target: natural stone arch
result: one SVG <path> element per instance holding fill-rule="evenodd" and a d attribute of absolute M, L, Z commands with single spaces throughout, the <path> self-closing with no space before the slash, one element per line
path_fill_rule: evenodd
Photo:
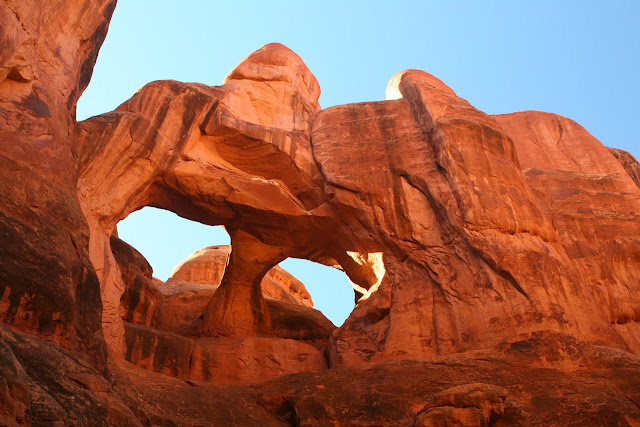
<path fill-rule="evenodd" d="M 568 331 L 581 337 L 593 337 L 593 331 L 604 328 L 608 342 L 637 348 L 637 339 L 625 329 L 612 327 L 607 317 L 632 320 L 634 298 L 615 276 L 609 283 L 614 296 L 620 291 L 621 298 L 595 298 L 589 291 L 571 286 L 571 277 L 581 277 L 581 269 L 560 242 L 551 207 L 538 197 L 522 171 L 512 139 L 495 119 L 481 112 L 425 72 L 409 70 L 392 79 L 390 94 L 401 99 L 337 106 L 320 111 L 315 81 L 298 56 L 280 45 L 269 45 L 246 58 L 220 87 L 159 81 L 146 86 L 114 112 L 79 123 L 78 153 L 80 158 L 79 199 L 91 230 L 90 256 L 102 284 L 104 333 L 113 350 L 122 349 L 117 297 L 122 290 L 108 254 L 108 236 L 115 223 L 130 211 L 145 205 L 161 207 L 206 224 L 227 226 L 233 241 L 250 236 L 261 242 L 266 265 L 287 257 L 334 260 L 370 296 L 359 302 L 348 325 L 336 330 L 328 350 L 333 364 L 356 364 L 406 355 L 406 347 L 423 356 L 452 353 L 495 344 L 535 330 Z M 210 334 L 258 333 L 268 319 L 262 317 L 258 293 L 251 291 L 264 267 L 257 263 L 241 299 L 253 305 L 250 316 L 236 315 L 222 302 L 213 303 L 207 317 L 218 326 L 206 329 Z M 380 282 L 370 261 L 371 254 L 381 254 L 376 264 L 384 266 L 385 276 Z M 581 321 L 583 307 L 593 307 L 600 317 Z M 259 166 L 252 160 L 266 155 L 270 159 Z M 628 179 L 625 188 L 636 185 Z"/>
<path fill-rule="evenodd" d="M 219 292 L 205 312 L 205 333 L 213 335 L 236 335 L 257 334 L 269 326 L 258 284 L 271 267 L 289 256 L 340 264 L 355 283 L 365 290 L 376 282 L 374 271 L 346 253 L 358 252 L 353 239 L 343 234 L 332 235 L 325 230 L 342 230 L 338 217 L 324 200 L 324 185 L 310 147 L 311 121 L 320 110 L 317 100 L 319 93 L 318 83 L 299 57 L 282 45 L 268 45 L 243 60 L 227 77 L 223 86 L 217 87 L 168 81 L 149 83 L 114 112 L 95 117 L 78 124 L 80 161 L 78 195 L 90 228 L 90 257 L 100 280 L 103 303 L 103 325 L 106 341 L 113 352 L 121 354 L 124 348 L 119 302 L 124 286 L 110 249 L 109 238 L 116 224 L 131 212 L 146 206 L 163 208 L 186 218 L 210 225 L 224 225 L 230 234 L 233 250 L 229 270 Z M 238 310 L 237 299 L 248 303 Z"/>

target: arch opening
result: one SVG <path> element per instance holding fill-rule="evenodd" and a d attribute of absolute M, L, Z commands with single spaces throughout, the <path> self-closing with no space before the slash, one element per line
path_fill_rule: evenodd
<path fill-rule="evenodd" d="M 278 265 L 290 273 L 303 283 L 309 292 L 313 301 L 313 307 L 323 313 L 337 327 L 341 326 L 353 310 L 355 306 L 354 291 L 351 283 L 344 271 L 308 260 L 295 258 L 289 258 Z"/>
<path fill-rule="evenodd" d="M 150 207 L 145 207 L 132 213 L 118 223 L 117 228 L 118 237 L 133 247 L 143 255 L 152 267 L 154 278 L 166 283 L 175 283 L 199 281 L 214 283 L 219 281 L 224 268 L 212 269 L 208 272 L 178 272 L 176 277 L 172 277 L 176 270 L 195 255 L 200 254 L 208 247 L 230 245 L 230 237 L 222 226 L 210 226 L 183 218 L 168 210 Z M 320 311 L 336 326 L 341 326 L 355 307 L 353 286 L 345 272 L 339 269 L 304 259 L 288 258 L 277 265 L 304 284 L 313 301 L 313 308 Z M 201 275 L 195 279 L 194 274 Z"/>
<path fill-rule="evenodd" d="M 342 324 L 354 307 L 354 289 L 343 271 L 307 260 L 295 259 L 282 260 L 281 249 L 265 246 L 253 236 L 236 229 L 230 229 L 231 239 L 225 230 L 180 218 L 171 212 L 147 207 L 133 213 L 118 224 L 118 235 L 109 238 L 112 255 L 121 275 L 122 292 L 118 311 L 124 336 L 124 360 L 146 369 L 185 379 L 235 384 L 247 384 L 272 378 L 288 373 L 323 370 L 330 366 L 324 351 L 336 326 Z M 247 328 L 247 318 L 260 326 L 255 329 Z M 254 292 L 261 294 L 259 306 L 254 306 Z M 185 248 L 176 248 L 184 240 L 192 240 Z M 251 369 L 239 362 L 250 359 Z M 166 257 L 173 260 L 167 265 L 161 264 Z M 228 243 L 230 239 L 234 243 L 211 246 L 212 243 Z M 155 278 L 151 271 L 154 266 L 158 273 Z M 144 256 L 129 243 L 144 251 Z M 313 292 L 314 304 L 307 288 Z M 167 254 L 178 249 L 179 253 Z"/>
<path fill-rule="evenodd" d="M 170 211 L 151 207 L 146 207 L 134 212 L 118 223 L 117 228 L 119 238 L 128 243 L 141 252 L 153 268 L 154 277 L 166 282 L 174 268 L 193 253 L 202 248 L 214 245 L 230 245 L 230 237 L 222 226 L 210 226 L 182 218 Z"/>

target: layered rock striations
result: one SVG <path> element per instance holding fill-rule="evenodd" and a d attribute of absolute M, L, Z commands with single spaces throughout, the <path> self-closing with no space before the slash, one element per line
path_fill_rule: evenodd
<path fill-rule="evenodd" d="M 59 1 L 42 5 L 11 0 L 0 5 L 3 49 L 0 53 L 0 210 L 1 418 L 7 424 L 135 425 L 432 424 L 583 424 L 586 419 L 616 426 L 640 423 L 640 313 L 640 165 L 629 153 L 605 147 L 574 121 L 549 113 L 527 112 L 490 116 L 476 109 L 445 84 L 423 71 L 407 70 L 390 79 L 386 100 L 320 109 L 320 85 L 299 56 L 280 44 L 270 44 L 249 55 L 217 86 L 169 81 L 150 82 L 114 111 L 75 123 L 75 103 L 88 82 L 116 2 Z M 231 237 L 231 247 L 206 248 L 184 262 L 166 283 L 154 279 L 147 260 L 113 233 L 118 222 L 142 206 L 159 207 L 208 225 L 224 225 Z M 288 257 L 303 258 L 342 269 L 352 282 L 358 304 L 339 329 L 313 308 L 305 286 L 275 266 Z"/>

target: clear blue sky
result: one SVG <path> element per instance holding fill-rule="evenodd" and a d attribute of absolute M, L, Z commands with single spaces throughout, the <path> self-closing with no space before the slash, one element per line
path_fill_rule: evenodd
<path fill-rule="evenodd" d="M 298 53 L 318 79 L 323 92 L 320 101 L 324 108 L 334 105 L 383 99 L 387 82 L 395 73 L 410 68 L 422 69 L 434 74 L 480 110 L 493 114 L 532 109 L 557 113 L 576 120 L 607 146 L 625 149 L 640 159 L 640 138 L 635 130 L 640 116 L 640 1 L 441 1 L 437 2 L 419 1 L 322 1 L 224 2 L 186 0 L 180 3 L 164 0 L 120 0 L 89 86 L 78 105 L 78 120 L 114 109 L 133 94 L 137 88 L 153 80 L 171 79 L 217 85 L 243 57 L 267 43 L 280 41 Z M 164 280 L 175 264 L 199 247 L 229 242 L 226 233 L 147 208 L 119 224 L 120 236 L 139 249 L 152 263 L 156 276 Z M 306 283 L 318 308 L 339 325 L 353 308 L 353 295 L 342 273 L 308 263 L 288 261 L 282 264 Z"/>

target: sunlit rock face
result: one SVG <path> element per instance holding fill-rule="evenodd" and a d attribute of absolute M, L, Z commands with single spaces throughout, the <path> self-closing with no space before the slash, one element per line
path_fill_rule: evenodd
<path fill-rule="evenodd" d="M 637 329 L 638 297 L 638 188 L 614 156 L 580 126 L 567 119 L 541 113 L 522 113 L 493 117 L 479 112 L 428 73 L 411 70 L 393 78 L 388 90 L 401 93 L 402 99 L 333 107 L 321 112 L 314 122 L 313 148 L 327 181 L 327 191 L 336 191 L 332 204 L 343 220 L 350 220 L 350 211 L 359 216 L 350 228 L 362 242 L 380 245 L 387 273 L 376 293 L 358 305 L 345 325 L 336 332 L 330 346 L 333 364 L 356 364 L 366 360 L 452 353 L 494 345 L 540 329 L 555 331 L 640 352 Z"/>
<path fill-rule="evenodd" d="M 261 336 L 271 328 L 260 284 L 266 272 L 289 255 L 340 263 L 364 297 L 328 346 L 332 365 L 353 364 L 399 357 L 436 355 L 481 348 L 539 330 L 559 331 L 638 352 L 639 344 L 635 337 L 637 260 L 622 258 L 614 268 L 609 259 L 614 252 L 635 253 L 639 189 L 616 157 L 578 125 L 566 119 L 537 112 L 491 117 L 477 110 L 432 76 L 414 69 L 394 77 L 388 90 L 402 94 L 400 99 L 319 109 L 317 82 L 296 54 L 274 43 L 247 57 L 220 87 L 157 81 L 143 88 L 116 111 L 81 123 L 79 196 L 92 228 L 90 252 L 97 270 L 103 272 L 103 325 L 111 350 L 123 345 L 119 303 L 123 287 L 114 268 L 100 267 L 110 259 L 104 238 L 125 214 L 144 205 L 160 206 L 195 220 L 227 226 L 233 246 L 218 291 L 203 312 L 206 336 Z M 575 215 L 586 218 L 591 231 L 576 222 Z M 602 227 L 615 219 L 616 227 Z"/>
<path fill-rule="evenodd" d="M 0 5 L 3 49 L 0 53 L 0 196 L 0 272 L 2 411 L 2 422 L 113 425 L 215 425 L 348 424 L 356 418 L 362 425 L 446 423 L 579 424 L 581 418 L 625 426 L 640 421 L 640 358 L 640 193 L 637 161 L 627 153 L 605 147 L 576 123 L 553 114 L 530 112 L 493 116 L 480 112 L 435 77 L 417 69 L 399 73 L 389 81 L 387 101 L 352 104 L 320 109 L 320 85 L 299 56 L 284 46 L 272 43 L 247 56 L 217 87 L 168 81 L 151 82 L 113 112 L 75 123 L 75 103 L 88 82 L 116 2 L 58 1 L 46 5 L 10 0 Z M 225 226 L 232 239 L 223 263 L 205 272 L 194 263 L 191 273 L 163 284 L 153 278 L 145 258 L 112 234 L 118 221 L 145 205 L 159 207 L 204 224 Z M 287 257 L 303 258 L 344 269 L 359 301 L 347 321 L 338 329 L 310 307 L 300 285 L 271 269 Z M 213 292 L 181 307 L 169 297 L 185 292 L 199 268 L 202 277 L 216 277 Z M 279 295 L 269 295 L 269 276 L 280 286 Z"/>

